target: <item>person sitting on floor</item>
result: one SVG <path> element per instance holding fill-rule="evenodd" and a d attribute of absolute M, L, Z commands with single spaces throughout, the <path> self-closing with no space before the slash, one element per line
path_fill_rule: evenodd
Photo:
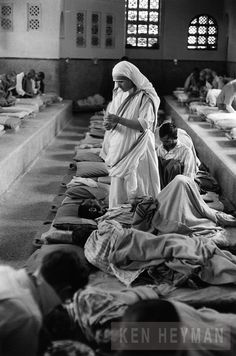
<path fill-rule="evenodd" d="M 16 73 L 14 72 L 10 72 L 5 74 L 0 75 L 0 106 L 4 107 L 11 106 L 15 104 L 16 99 L 12 94 L 13 87 L 14 89 L 16 85 Z"/>
<path fill-rule="evenodd" d="M 201 164 L 201 163 L 197 155 L 197 153 L 195 149 L 194 144 L 191 137 L 189 135 L 185 130 L 178 127 L 177 128 L 177 133 L 178 139 L 181 143 L 185 145 L 191 149 L 193 154 L 195 158 L 196 165 L 199 167 Z M 159 146 L 161 146 L 162 143 L 160 139 L 159 132 L 161 126 L 166 123 L 173 123 L 172 117 L 168 115 L 167 116 L 165 115 L 163 119 L 160 123 L 160 125 L 156 128 L 155 133 L 155 149 L 157 150 Z"/>
<path fill-rule="evenodd" d="M 196 161 L 196 157 L 194 157 L 193 152 L 189 147 L 182 143 L 178 139 L 178 132 L 177 128 L 174 123 L 167 122 L 169 123 L 165 123 L 160 127 L 159 132 L 160 139 L 162 143 L 157 149 L 157 154 L 159 162 L 159 171 L 161 184 L 161 188 L 163 188 L 178 174 L 182 174 L 186 176 L 190 177 L 194 179 L 198 169 Z"/>
<path fill-rule="evenodd" d="M 36 95 L 35 86 L 35 71 L 36 70 L 32 69 L 26 74 L 23 72 L 20 73 L 16 75 L 16 82 L 15 95 L 21 98 L 31 98 Z"/>
<path fill-rule="evenodd" d="M 236 112 L 236 100 L 235 102 L 236 96 L 236 79 L 235 79 L 224 85 L 218 97 L 217 98 L 216 103 L 217 107 L 221 110 L 226 110 L 226 112 L 232 113 Z"/>
<path fill-rule="evenodd" d="M 44 257 L 38 270 L 32 275 L 28 274 L 25 269 L 16 270 L 9 266 L 0 266 L 0 352 L 1 356 L 20 356 L 18 355 L 37 356 L 39 333 L 43 323 L 43 317 L 49 313 L 56 307 L 72 297 L 77 290 L 85 286 L 88 281 L 88 273 L 82 265 L 76 252 L 56 251 L 48 254 Z"/>
<path fill-rule="evenodd" d="M 199 92 L 201 83 L 200 80 L 200 72 L 198 67 L 194 68 L 192 72 L 186 79 L 184 85 L 184 91 L 191 97 L 199 97 Z"/>
<path fill-rule="evenodd" d="M 43 94 L 45 90 L 45 85 L 44 81 L 45 77 L 45 73 L 41 71 L 37 73 L 36 74 L 35 80 L 36 82 L 36 89 L 38 94 Z"/>

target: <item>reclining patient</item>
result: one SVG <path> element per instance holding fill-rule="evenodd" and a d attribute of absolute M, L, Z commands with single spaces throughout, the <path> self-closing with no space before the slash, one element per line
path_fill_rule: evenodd
<path fill-rule="evenodd" d="M 232 313 L 221 313 L 213 309 L 203 307 L 198 310 L 182 302 L 170 299 L 163 299 L 158 292 L 158 287 L 151 285 L 142 285 L 115 290 L 107 290 L 97 285 L 89 285 L 83 290 L 77 292 L 73 302 L 74 318 L 81 328 L 87 339 L 97 346 L 101 350 L 105 350 L 111 353 L 111 322 L 113 330 L 117 330 L 117 327 L 126 328 L 126 332 L 123 333 L 123 338 L 115 339 L 115 335 L 122 336 L 118 333 L 113 335 L 113 352 L 118 349 L 121 350 L 120 356 L 136 355 L 145 356 L 151 355 L 188 356 L 211 356 L 216 355 L 216 350 L 218 351 L 217 355 L 226 356 L 235 354 L 236 346 L 235 342 L 236 332 L 235 324 L 236 320 L 236 315 Z M 158 345 L 155 344 L 156 348 L 152 351 L 143 345 L 143 351 L 140 351 L 140 343 L 133 344 L 135 350 L 129 352 L 121 341 L 128 340 L 129 334 L 128 329 L 134 322 L 137 329 L 139 321 L 144 328 L 148 326 L 152 328 L 154 322 L 156 339 L 152 341 L 152 346 L 157 339 L 158 335 L 157 323 L 167 323 L 165 326 L 169 325 L 173 327 L 179 326 L 183 328 L 182 338 L 178 342 L 174 344 L 174 349 L 168 351 L 158 350 Z M 218 338 L 207 338 L 206 332 L 210 336 L 216 335 L 217 331 L 219 336 L 223 335 L 224 339 L 223 343 L 217 342 Z M 151 341 L 151 337 L 144 340 L 147 342 Z M 136 328 L 136 336 L 140 335 Z M 174 352 L 179 348 L 179 353 Z M 151 332 L 145 334 L 151 336 Z M 194 330 L 194 335 L 190 333 Z M 200 330 L 203 332 L 199 335 Z M 177 334 L 174 335 L 176 340 Z M 225 345 L 229 346 L 224 349 Z"/>
<path fill-rule="evenodd" d="M 99 203 L 99 201 L 96 201 L 96 206 L 93 206 L 92 217 L 90 209 L 94 201 L 90 199 L 86 200 L 82 205 L 83 208 L 80 212 L 80 217 L 95 218 L 101 217 L 97 220 L 100 221 L 115 219 L 118 215 L 121 220 L 122 211 L 126 217 L 129 210 L 130 214 L 130 226 L 143 231 L 148 231 L 157 234 L 174 232 L 188 235 L 197 232 L 204 233 L 223 229 L 219 226 L 236 226 L 236 218 L 230 215 L 211 209 L 205 202 L 201 196 L 195 182 L 191 178 L 181 175 L 177 175 L 158 195 L 156 200 L 149 197 L 143 197 L 130 202 L 132 204 L 128 204 L 115 208 L 111 209 L 104 215 L 104 210 Z"/>
<path fill-rule="evenodd" d="M 153 299 L 142 300 L 128 306 L 123 316 L 121 324 L 117 324 L 126 331 L 127 338 L 122 339 L 123 343 L 117 338 L 114 344 L 117 348 L 123 350 L 117 355 L 126 356 L 138 355 L 153 356 L 164 355 L 168 356 L 213 355 L 234 355 L 236 348 L 236 329 L 235 325 L 236 319 L 236 314 L 221 314 L 212 309 L 204 308 L 197 310 L 183 303 L 167 300 Z M 141 328 L 147 332 L 149 336 L 144 342 L 140 352 L 141 336 Z M 136 329 L 138 336 L 136 345 L 131 338 L 132 327 Z M 175 331 L 175 338 L 171 338 L 171 332 Z M 165 339 L 163 336 L 165 332 Z"/>

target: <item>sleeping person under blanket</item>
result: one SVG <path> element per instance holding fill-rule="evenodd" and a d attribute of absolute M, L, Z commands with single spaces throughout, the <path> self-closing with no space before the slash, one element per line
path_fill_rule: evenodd
<path fill-rule="evenodd" d="M 236 218 L 231 215 L 211 209 L 205 202 L 201 196 L 195 183 L 191 178 L 181 175 L 177 175 L 158 195 L 156 200 L 149 197 L 142 197 L 122 206 L 108 210 L 104 215 L 105 210 L 101 205 L 98 200 L 90 199 L 85 200 L 80 211 L 80 216 L 87 218 L 99 218 L 98 222 L 119 218 L 121 222 L 122 213 L 126 218 L 127 224 L 127 213 L 129 213 L 130 224 L 133 228 L 144 231 L 148 231 L 155 234 L 161 234 L 174 232 L 188 235 L 194 233 L 215 233 L 222 230 L 222 227 L 227 226 L 236 227 Z"/>

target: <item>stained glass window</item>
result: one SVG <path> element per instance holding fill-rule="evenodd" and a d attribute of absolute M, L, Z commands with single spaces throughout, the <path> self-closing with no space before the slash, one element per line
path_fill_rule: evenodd
<path fill-rule="evenodd" d="M 207 15 L 203 14 L 198 16 L 191 20 L 191 21 L 188 28 L 188 42 L 187 47 L 188 49 L 215 50 L 217 49 L 218 29 L 218 27 L 216 21 L 211 17 Z"/>
<path fill-rule="evenodd" d="M 159 32 L 160 10 L 160 0 L 126 0 L 126 47 L 135 48 L 159 48 Z"/>

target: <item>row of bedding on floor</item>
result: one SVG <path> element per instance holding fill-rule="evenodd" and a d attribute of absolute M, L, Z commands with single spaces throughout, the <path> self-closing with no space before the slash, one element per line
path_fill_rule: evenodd
<path fill-rule="evenodd" d="M 81 341 L 91 347 L 97 355 L 115 354 L 117 350 L 112 350 L 111 339 L 112 335 L 111 322 L 120 321 L 129 306 L 141 300 L 169 300 L 175 305 L 180 314 L 182 322 L 190 328 L 199 327 L 205 328 L 219 325 L 230 326 L 232 335 L 231 353 L 227 350 L 227 355 L 235 353 L 235 331 L 236 271 L 235 243 L 236 227 L 236 218 L 228 214 L 211 208 L 208 200 L 203 198 L 195 182 L 187 177 L 178 174 L 159 194 L 157 199 L 148 197 L 132 204 L 125 204 L 108 210 L 109 199 L 110 179 L 106 166 L 99 154 L 103 143 L 104 132 L 103 123 L 103 112 L 98 112 L 90 118 L 89 130 L 76 146 L 74 156 L 67 173 L 63 178 L 57 195 L 53 201 L 49 215 L 43 227 L 34 239 L 34 243 L 38 248 L 29 259 L 26 266 L 31 273 L 36 269 L 43 255 L 55 249 L 74 249 L 90 273 L 89 285 L 75 294 L 73 302 L 65 306 L 56 320 L 51 316 L 49 324 L 53 330 L 53 337 L 56 341 L 54 352 L 59 343 L 58 339 L 64 340 L 65 351 L 69 341 L 76 346 Z M 195 351 L 188 351 L 188 355 L 213 355 L 215 351 L 209 351 L 203 342 Z M 64 325 L 59 321 L 62 316 L 67 320 Z M 218 349 L 221 355 L 225 355 L 226 351 Z M 87 354 L 93 354 L 92 349 L 87 349 Z"/>
<path fill-rule="evenodd" d="M 38 112 L 43 110 L 46 107 L 54 103 L 62 101 L 62 99 L 56 93 L 52 93 L 48 92 L 48 93 L 38 95 L 33 98 L 16 98 L 15 105 L 3 107 L 0 108 L 0 135 L 2 135 L 9 132 L 16 131 L 22 127 L 23 128 L 25 121 L 31 118 L 34 118 Z"/>
<path fill-rule="evenodd" d="M 235 92 L 232 93 L 232 110 L 230 111 L 226 109 L 226 105 L 224 104 L 217 103 L 217 100 L 220 100 L 220 96 L 222 96 L 222 100 L 226 100 L 223 89 L 209 89 L 205 98 L 200 101 L 199 99 L 189 97 L 185 92 L 184 88 L 180 88 L 180 87 L 173 91 L 174 96 L 180 104 L 186 106 L 189 114 L 189 120 L 200 121 L 205 121 L 209 123 L 210 127 L 219 129 L 224 132 L 227 139 L 232 140 L 236 140 L 236 114 L 234 102 L 235 102 L 234 96 Z M 234 85 L 235 80 L 232 79 L 227 85 Z"/>

